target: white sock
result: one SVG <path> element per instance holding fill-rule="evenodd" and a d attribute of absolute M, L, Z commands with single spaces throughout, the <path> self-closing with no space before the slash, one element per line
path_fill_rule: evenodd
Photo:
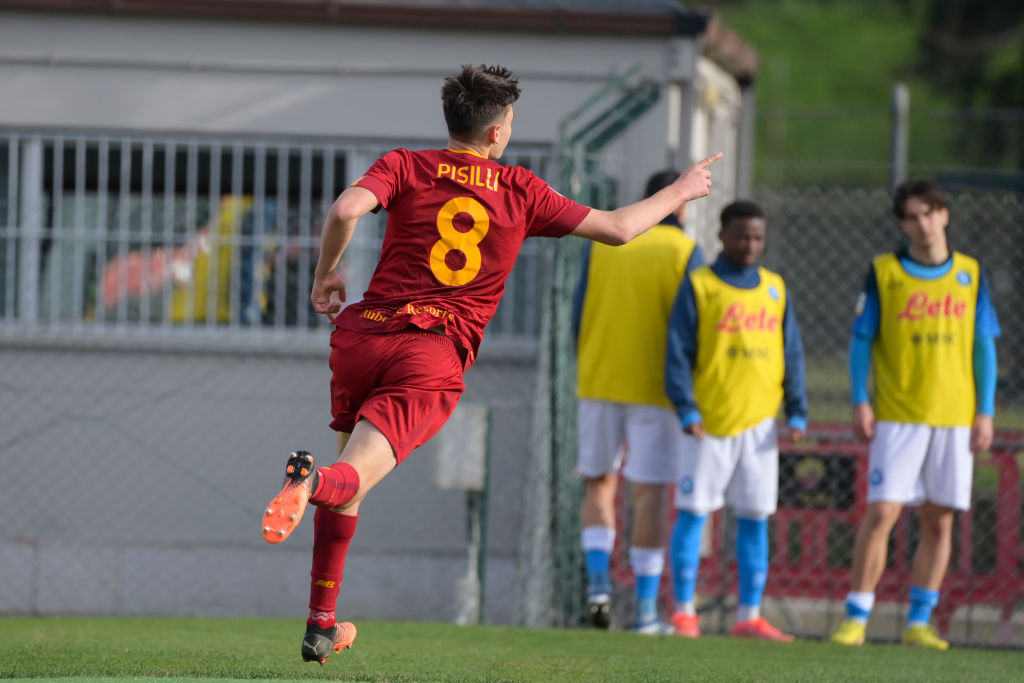
<path fill-rule="evenodd" d="M 647 576 L 656 575 L 660 577 L 663 571 L 665 562 L 664 563 L 665 548 L 651 548 L 631 547 L 628 552 L 629 553 L 631 568 L 636 576 Z"/>
<path fill-rule="evenodd" d="M 585 527 L 581 531 L 581 544 L 584 551 L 596 550 L 610 553 L 613 551 L 616 532 L 614 528 L 598 526 Z"/>
<path fill-rule="evenodd" d="M 754 606 L 738 605 L 737 609 L 736 618 L 737 623 L 749 621 L 757 619 L 760 617 L 760 606 L 758 605 Z"/>
<path fill-rule="evenodd" d="M 875 601 L 875 596 L 874 592 L 859 592 L 851 591 L 847 596 L 845 601 L 847 605 L 847 619 L 861 623 L 866 624 Z M 850 609 L 853 606 L 854 610 Z"/>
<path fill-rule="evenodd" d="M 696 616 L 695 603 L 691 601 L 691 602 L 680 603 L 676 603 L 675 608 L 675 612 L 693 616 Z"/>

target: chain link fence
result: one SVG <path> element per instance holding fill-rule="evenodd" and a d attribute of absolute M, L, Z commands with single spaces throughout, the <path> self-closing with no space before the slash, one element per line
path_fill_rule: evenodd
<path fill-rule="evenodd" d="M 149 138 L 8 131 L 0 140 L 0 459 L 6 475 L 0 510 L 0 614 L 265 614 L 302 616 L 312 524 L 279 549 L 264 546 L 257 531 L 262 508 L 277 483 L 282 454 L 300 447 L 327 455 L 335 448 L 328 424 L 326 325 L 308 310 L 307 293 L 323 213 L 331 198 L 386 147 L 345 141 Z M 887 192 L 879 182 L 864 187 L 764 185 L 754 195 L 770 219 L 765 264 L 786 277 L 805 340 L 813 439 L 784 448 L 779 513 L 775 518 L 766 608 L 780 624 L 808 638 L 826 635 L 842 612 L 855 522 L 862 509 L 861 447 L 849 438 L 846 356 L 853 305 L 871 257 L 900 241 Z M 574 365 L 564 317 L 577 266 L 574 241 L 533 240 L 525 245 L 477 364 L 468 375 L 465 402 L 487 406 L 490 417 L 483 619 L 493 623 L 579 623 L 585 579 L 578 544 L 579 479 L 574 472 Z M 1020 430 L 1024 429 L 1022 322 L 1012 314 L 1019 283 L 1024 210 L 1019 192 L 958 187 L 951 194 L 951 245 L 982 260 L 1002 322 L 996 420 L 1001 445 L 978 463 L 973 512 L 958 516 L 954 558 L 940 618 L 956 643 L 1024 646 L 1019 587 L 1023 585 Z M 434 456 L 429 445 L 390 476 L 364 508 L 339 609 L 352 616 L 450 619 L 459 613 L 457 587 L 467 568 L 467 500 L 463 492 L 433 487 Z M 699 593 L 708 633 L 727 629 L 734 591 L 731 521 L 723 511 L 709 525 Z M 880 589 L 879 615 L 898 620 L 916 529 L 909 515 L 894 535 L 889 583 Z M 382 232 L 378 217 L 363 224 L 345 266 L 351 283 L 369 281 Z M 546 178 L 551 168 L 545 149 L 510 149 L 509 162 L 528 165 Z M 624 608 L 632 591 L 628 570 L 616 574 Z M 714 215 L 695 228 L 706 237 L 714 234 Z M 630 198 L 598 197 L 610 205 Z"/>
<path fill-rule="evenodd" d="M 1024 111 L 1017 109 L 975 109 L 922 106 L 898 83 L 894 89 L 892 107 L 788 107 L 772 105 L 761 108 L 758 118 L 758 156 L 754 164 L 755 186 L 779 189 L 794 187 L 834 187 L 855 188 L 890 187 L 902 168 L 908 175 L 934 178 L 948 189 L 967 189 L 1024 191 L 1024 178 L 1019 170 L 1024 166 Z"/>
<path fill-rule="evenodd" d="M 324 212 L 335 196 L 390 146 L 335 140 L 261 139 L 8 131 L 0 137 L 0 464 L 5 472 L 0 538 L 0 614 L 209 614 L 302 615 L 306 604 L 312 525 L 306 521 L 287 545 L 271 548 L 257 534 L 263 508 L 279 484 L 284 454 L 301 448 L 331 462 L 336 447 L 329 416 L 328 322 L 312 313 L 308 295 Z M 437 445 L 430 445 L 391 476 L 365 508 L 341 606 L 347 614 L 400 618 L 453 618 L 459 610 L 456 585 L 467 574 L 467 493 L 436 486 Z M 493 521 L 486 538 L 492 594 L 483 618 L 504 623 L 515 621 L 514 574 L 528 429 L 544 270 L 540 242 L 525 244 L 477 364 L 468 378 L 464 403 L 484 406 L 490 416 L 491 477 L 501 484 L 485 497 Z M 358 300 L 376 264 L 384 228 L 384 215 L 364 219 L 342 263 L 352 300 Z M 508 161 L 544 171 L 544 150 L 510 147 Z"/>
<path fill-rule="evenodd" d="M 806 442 L 781 444 L 779 511 L 771 520 L 771 563 L 765 599 L 766 615 L 784 629 L 804 637 L 826 637 L 843 619 L 856 526 L 865 509 L 867 446 L 854 440 L 847 426 L 850 414 L 847 353 L 856 300 L 873 255 L 901 245 L 900 231 L 891 209 L 891 195 L 887 190 L 803 187 L 771 188 L 763 185 L 754 195 L 768 217 L 767 246 L 763 264 L 785 276 L 805 345 L 811 429 Z M 1021 276 L 1024 196 L 1012 192 L 975 190 L 949 193 L 951 221 L 948 231 L 951 247 L 979 258 L 989 278 L 993 302 L 1000 315 L 1003 336 L 997 341 L 999 360 L 995 445 L 977 459 L 971 512 L 957 514 L 952 560 L 935 618 L 942 631 L 956 644 L 1024 646 L 1024 512 L 1020 491 L 1024 478 L 1024 347 L 1024 323 L 1013 313 Z M 698 586 L 698 604 L 704 633 L 727 633 L 736 607 L 735 523 L 727 509 L 714 515 L 705 531 L 703 558 Z M 886 573 L 878 588 L 878 602 L 868 635 L 879 640 L 897 641 L 902 633 L 913 552 L 918 536 L 915 514 L 906 510 L 892 536 Z M 619 623 L 629 623 L 632 607 L 632 578 L 626 553 L 630 512 L 620 495 L 619 512 L 623 525 L 615 552 L 616 612 Z M 672 613 L 671 587 L 666 577 L 661 588 L 664 608 Z"/>

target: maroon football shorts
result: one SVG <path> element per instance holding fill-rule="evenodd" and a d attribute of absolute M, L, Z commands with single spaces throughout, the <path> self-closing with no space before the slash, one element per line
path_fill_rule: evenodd
<path fill-rule="evenodd" d="M 357 332 L 336 328 L 331 337 L 330 366 L 332 370 L 331 391 L 332 429 L 350 434 L 358 419 L 366 419 L 381 431 L 394 449 L 398 464 L 402 462 L 413 449 L 425 443 L 438 432 L 450 416 L 464 390 L 462 363 L 454 342 L 447 336 L 413 328 L 406 330 L 381 334 Z"/>

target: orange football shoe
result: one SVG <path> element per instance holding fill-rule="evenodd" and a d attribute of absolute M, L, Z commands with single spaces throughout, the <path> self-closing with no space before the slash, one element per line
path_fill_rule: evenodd
<path fill-rule="evenodd" d="M 696 615 L 686 614 L 681 612 L 677 612 L 670 618 L 674 628 L 675 635 L 688 638 L 699 638 L 701 634 L 699 628 L 699 617 Z"/>
<path fill-rule="evenodd" d="M 773 626 L 763 617 L 736 623 L 731 630 L 730 635 L 734 637 L 748 638 L 781 642 L 792 642 L 796 638 L 792 635 L 783 633 L 778 629 Z"/>
<path fill-rule="evenodd" d="M 323 666 L 332 651 L 340 653 L 342 649 L 351 648 L 358 632 L 352 622 L 342 622 L 327 628 L 322 628 L 313 623 L 307 624 L 306 632 L 304 636 L 301 649 L 302 658 L 304 662 L 317 661 Z"/>
<path fill-rule="evenodd" d="M 263 516 L 262 534 L 266 542 L 274 544 L 279 543 L 286 539 L 298 525 L 306 509 L 309 499 L 313 492 L 317 477 L 312 454 L 305 451 L 294 451 L 288 458 L 283 487 L 267 507 Z"/>

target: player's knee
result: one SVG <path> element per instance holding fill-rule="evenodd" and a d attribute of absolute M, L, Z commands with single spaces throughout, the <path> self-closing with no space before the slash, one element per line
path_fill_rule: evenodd
<path fill-rule="evenodd" d="M 667 499 L 666 492 L 666 486 L 663 484 L 655 484 L 633 483 L 631 486 L 631 494 L 635 506 L 643 505 L 658 508 L 664 505 L 664 501 Z"/>
<path fill-rule="evenodd" d="M 617 478 L 617 474 L 609 472 L 596 476 L 586 476 L 584 480 L 584 494 L 593 497 L 603 497 L 614 496 L 616 491 Z"/>
<path fill-rule="evenodd" d="M 894 526 L 899 517 L 902 507 L 899 503 L 870 503 L 864 518 L 863 525 L 869 530 L 873 532 L 883 532 L 888 533 Z"/>
<path fill-rule="evenodd" d="M 934 537 L 951 536 L 952 532 L 954 517 L 954 511 L 949 508 L 934 506 L 926 506 L 921 509 L 919 516 L 920 528 L 921 533 Z"/>

